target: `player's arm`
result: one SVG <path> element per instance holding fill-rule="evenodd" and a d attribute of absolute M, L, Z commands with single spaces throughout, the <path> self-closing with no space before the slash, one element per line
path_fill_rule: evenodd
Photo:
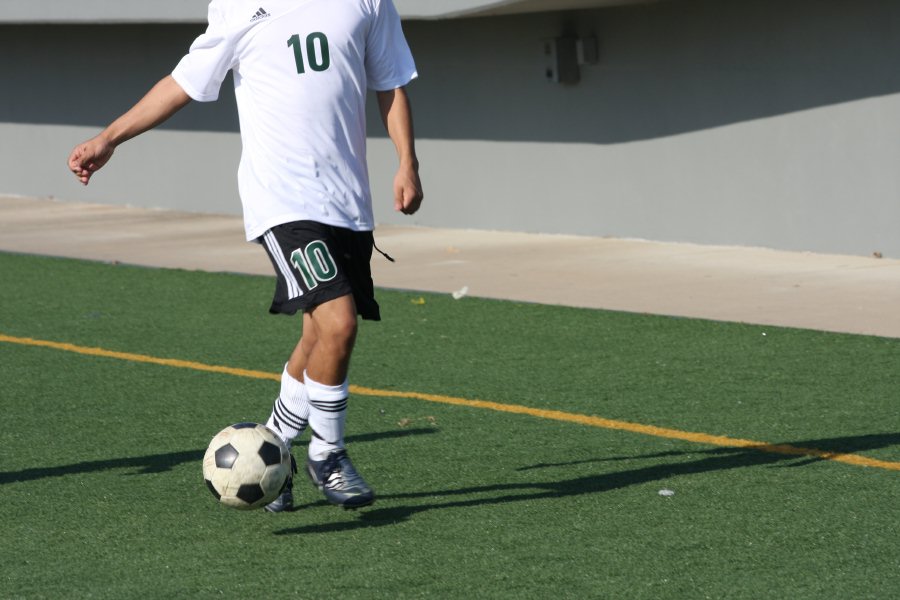
<path fill-rule="evenodd" d="M 415 150 L 413 124 L 410 104 L 405 89 L 401 87 L 394 90 L 376 92 L 382 118 L 388 133 L 397 151 L 399 162 L 399 168 L 394 180 L 395 210 L 411 215 L 417 211 L 423 198 L 423 191 L 418 172 L 419 165 Z"/>
<path fill-rule="evenodd" d="M 70 154 L 68 161 L 69 168 L 84 185 L 88 185 L 91 175 L 107 163 L 118 145 L 162 123 L 189 102 L 190 98 L 181 87 L 170 75 L 158 82 L 143 98 L 128 111 L 118 118 L 99 134 L 93 138 L 75 147 Z"/>

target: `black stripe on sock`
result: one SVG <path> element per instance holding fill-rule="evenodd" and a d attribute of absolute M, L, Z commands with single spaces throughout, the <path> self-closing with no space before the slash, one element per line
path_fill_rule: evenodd
<path fill-rule="evenodd" d="M 344 397 L 344 399 L 333 402 L 316 401 L 312 400 L 309 401 L 311 405 L 320 410 L 327 412 L 340 412 L 346 409 L 348 405 L 348 399 Z"/>
<path fill-rule="evenodd" d="M 276 402 L 273 408 L 274 413 L 289 425 L 298 430 L 305 428 L 307 421 L 286 408 L 280 398 Z"/>
<path fill-rule="evenodd" d="M 327 444 L 337 446 L 340 441 L 333 441 L 327 440 L 320 435 L 310 426 L 310 431 L 312 436 L 326 443 Z"/>

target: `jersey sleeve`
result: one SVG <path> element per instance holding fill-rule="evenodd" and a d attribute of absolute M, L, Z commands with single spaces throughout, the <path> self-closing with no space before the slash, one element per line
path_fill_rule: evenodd
<path fill-rule="evenodd" d="M 365 63 L 368 88 L 377 91 L 385 91 L 398 88 L 407 84 L 418 76 L 414 60 L 402 30 L 400 18 L 392 0 L 381 0 L 376 4 L 373 21 L 368 34 Z"/>
<path fill-rule="evenodd" d="M 184 56 L 172 72 L 172 76 L 175 80 L 194 101 L 209 102 L 217 100 L 222 83 L 228 71 L 235 66 L 235 36 L 230 34 L 225 20 L 214 1 L 209 4 L 208 20 L 209 24 L 207 30 L 192 43 L 188 54 Z"/>

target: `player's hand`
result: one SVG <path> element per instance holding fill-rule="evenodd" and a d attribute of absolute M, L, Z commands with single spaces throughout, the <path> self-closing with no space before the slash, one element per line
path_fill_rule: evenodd
<path fill-rule="evenodd" d="M 92 175 L 109 161 L 113 154 L 115 147 L 101 136 L 97 136 L 75 147 L 70 154 L 68 161 L 68 167 L 82 184 L 87 185 Z"/>
<path fill-rule="evenodd" d="M 412 167 L 401 167 L 396 174 L 394 181 L 394 206 L 395 210 L 407 215 L 413 215 L 419 208 L 424 196 L 420 179 L 416 168 Z"/>

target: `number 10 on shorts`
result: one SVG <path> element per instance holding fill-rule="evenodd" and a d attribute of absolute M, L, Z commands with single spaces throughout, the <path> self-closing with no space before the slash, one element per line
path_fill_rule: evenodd
<path fill-rule="evenodd" d="M 309 243 L 305 248 L 294 250 L 290 257 L 293 265 L 300 273 L 307 290 L 313 290 L 318 284 L 330 281 L 337 276 L 338 270 L 335 262 L 326 244 L 321 239 Z"/>

